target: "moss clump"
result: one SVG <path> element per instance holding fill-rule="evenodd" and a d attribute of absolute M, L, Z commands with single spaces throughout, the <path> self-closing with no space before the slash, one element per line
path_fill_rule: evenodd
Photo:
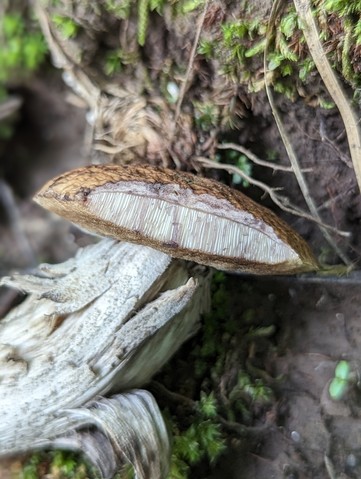
<path fill-rule="evenodd" d="M 217 38 L 203 38 L 197 51 L 209 60 L 216 60 L 219 65 L 219 73 L 225 76 L 230 82 L 247 86 L 249 92 L 256 92 L 264 87 L 263 68 L 263 58 L 267 41 L 267 30 L 268 18 L 258 18 L 251 17 L 228 21 L 221 24 L 220 33 Z M 300 34 L 297 16 L 293 7 L 288 7 L 275 34 L 275 41 L 269 48 L 267 55 L 268 70 L 271 74 L 271 82 L 276 90 L 281 91 L 288 96 L 293 96 L 295 91 L 294 76 L 301 82 L 305 80 L 305 72 L 310 70 L 309 59 L 304 56 L 304 47 L 300 48 L 303 42 Z M 292 82 L 286 79 L 293 76 Z"/>
<path fill-rule="evenodd" d="M 318 19 L 325 47 L 325 51 L 334 67 L 340 72 L 345 80 L 350 83 L 354 90 L 359 89 L 361 85 L 360 69 L 361 53 L 361 2 L 358 0 L 350 2 L 346 0 L 329 0 L 323 1 L 317 0 L 316 5 Z"/>
<path fill-rule="evenodd" d="M 173 418 L 171 421 L 171 426 L 174 438 L 171 466 L 169 475 L 169 479 L 185 479 L 190 477 L 191 467 L 205 460 L 214 463 L 226 448 L 225 438 L 221 431 L 221 427 L 217 420 L 217 402 L 212 392 L 208 395 L 202 393 L 199 401 L 195 403 L 195 412 L 192 424 L 186 429 L 182 431 L 178 428 Z"/>
<path fill-rule="evenodd" d="M 195 10 L 204 3 L 204 0 L 177 0 L 170 2 L 167 0 L 138 0 L 135 2 L 128 0 L 123 0 L 119 2 L 112 0 L 106 0 L 105 7 L 109 13 L 113 14 L 120 19 L 129 19 L 132 14 L 132 6 L 136 3 L 137 25 L 137 37 L 138 45 L 142 47 L 145 45 L 148 33 L 149 17 L 152 12 L 156 12 L 160 15 L 163 15 L 164 10 L 167 6 L 171 6 L 173 15 L 185 15 Z"/>
<path fill-rule="evenodd" d="M 62 35 L 65 39 L 69 39 L 75 37 L 79 31 L 79 27 L 72 18 L 63 15 L 57 14 L 52 15 L 52 20 L 54 24 L 58 29 L 60 31 Z"/>
<path fill-rule="evenodd" d="M 225 76 L 229 82 L 246 86 L 249 92 L 256 92 L 264 88 L 264 71 L 263 62 L 268 33 L 272 35 L 272 39 L 269 43 L 266 55 L 268 81 L 276 91 L 292 99 L 300 95 L 308 97 L 307 87 L 311 82 L 315 68 L 314 62 L 310 57 L 295 7 L 291 4 L 285 7 L 277 24 L 271 33 L 267 31 L 269 18 L 255 18 L 254 13 L 242 15 L 240 19 L 232 20 L 227 19 L 221 24 L 219 34 L 203 35 L 197 52 L 209 60 L 216 60 L 219 66 L 219 73 Z M 349 2 L 345 0 L 328 0 L 324 3 L 319 0 L 316 4 L 315 13 L 317 17 L 321 38 L 324 43 L 325 52 L 329 57 L 333 65 L 351 85 L 354 90 L 359 89 L 361 84 L 360 74 L 361 38 L 361 1 Z M 315 92 L 321 106 L 328 108 L 332 106 L 323 97 L 322 92 Z"/>
<path fill-rule="evenodd" d="M 28 459 L 23 468 L 21 476 L 21 479 L 38 479 L 44 477 L 51 479 L 88 479 L 90 470 L 86 464 L 82 461 L 78 454 L 66 451 L 52 451 L 48 452 L 35 453 Z M 93 470 L 91 474 L 95 477 Z"/>
<path fill-rule="evenodd" d="M 43 60 L 47 51 L 47 47 L 43 37 L 36 24 L 29 20 L 22 17 L 17 13 L 6 13 L 0 20 L 0 42 L 2 46 L 0 50 L 0 82 L 4 83 L 9 82 L 18 77 L 23 77 L 37 69 Z"/>
<path fill-rule="evenodd" d="M 258 318 L 257 311 L 251 308 L 245 309 L 240 317 L 232 311 L 228 279 L 223 273 L 217 272 L 214 276 L 212 286 L 212 310 L 205 317 L 199 334 L 181 349 L 168 366 L 158 375 L 154 394 L 164 412 L 174 439 L 170 479 L 185 479 L 193 477 L 206 477 L 225 450 L 233 436 L 237 436 L 240 430 L 247 431 L 247 427 L 253 425 L 255 420 L 262 421 L 262 416 L 274 400 L 273 393 L 267 382 L 267 376 L 262 370 L 253 368 L 249 365 L 248 354 L 249 344 L 264 341 L 274 332 L 273 326 L 260 326 L 264 318 Z M 241 304 L 243 296 L 248 299 L 252 293 L 245 285 L 238 299 Z"/>

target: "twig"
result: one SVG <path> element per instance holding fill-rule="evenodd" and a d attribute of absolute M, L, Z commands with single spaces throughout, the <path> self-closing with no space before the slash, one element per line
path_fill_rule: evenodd
<path fill-rule="evenodd" d="M 245 155 L 250 160 L 256 164 L 266 167 L 270 168 L 276 171 L 277 170 L 288 172 L 293 172 L 292 167 L 282 166 L 284 165 L 279 165 L 273 162 L 263 160 L 257 157 L 254 153 L 240 145 L 233 143 L 219 143 L 216 145 L 217 149 L 232 149 L 241 153 Z M 313 171 L 310 169 L 304 169 L 303 172 L 308 172 Z"/>
<path fill-rule="evenodd" d="M 268 432 L 271 428 L 270 424 L 265 424 L 261 426 L 246 426 L 240 423 L 234 421 L 230 421 L 217 414 L 216 419 L 224 428 L 226 430 L 236 434 L 240 437 L 254 438 L 258 438 Z M 160 395 L 171 403 L 180 404 L 183 406 L 188 407 L 192 410 L 196 411 L 197 402 L 181 394 L 170 391 L 163 385 L 157 381 L 153 380 L 150 384 L 150 390 L 157 395 Z"/>
<path fill-rule="evenodd" d="M 179 404 L 188 407 L 192 410 L 196 410 L 197 402 L 192 399 L 188 397 L 178 393 L 171 391 L 162 384 L 156 380 L 152 380 L 150 384 L 148 389 L 153 393 L 172 403 Z"/>
<path fill-rule="evenodd" d="M 271 430 L 271 426 L 267 423 L 263 425 L 259 426 L 246 426 L 240 423 L 233 421 L 229 421 L 220 416 L 217 416 L 218 421 L 221 423 L 224 428 L 238 435 L 239 437 L 253 439 L 259 439 L 260 437 L 264 437 L 265 433 L 269 432 Z"/>
<path fill-rule="evenodd" d="M 287 212 L 311 221 L 336 234 L 343 237 L 350 237 L 350 232 L 341 231 L 334 227 L 324 224 L 320 219 L 316 218 L 293 205 L 292 206 L 287 198 L 275 192 L 280 188 L 271 188 L 266 184 L 255 179 L 245 173 L 240 169 L 235 166 L 228 164 L 220 164 L 203 157 L 196 157 L 195 160 L 204 166 L 210 168 L 224 170 L 231 174 L 236 174 L 240 176 L 245 180 L 251 184 L 262 189 L 265 193 L 269 195 L 273 202 L 283 210 Z"/>
<path fill-rule="evenodd" d="M 93 148 L 94 150 L 103 152 L 107 154 L 113 155 L 118 154 L 128 149 L 139 146 L 139 142 L 131 144 L 118 144 L 118 146 L 112 146 L 104 145 L 99 143 L 95 143 L 93 144 Z"/>
<path fill-rule="evenodd" d="M 205 3 L 202 14 L 200 17 L 198 25 L 189 60 L 186 73 L 184 80 L 181 85 L 178 101 L 177 102 L 173 125 L 170 137 L 170 142 L 174 135 L 176 127 L 179 117 L 181 108 L 192 71 L 193 69 L 195 56 L 199 41 L 200 36 L 203 26 L 208 7 L 209 0 L 207 0 Z"/>
<path fill-rule="evenodd" d="M 35 11 L 43 34 L 51 54 L 54 66 L 63 70 L 63 80 L 75 93 L 75 94 L 83 99 L 89 107 L 92 115 L 94 119 L 91 123 L 87 122 L 88 127 L 86 128 L 84 142 L 84 156 L 90 156 L 91 152 L 96 120 L 98 119 L 100 107 L 101 91 L 91 80 L 86 74 L 69 56 L 58 41 L 55 33 L 52 28 L 49 16 L 42 4 L 41 0 L 34 0 Z"/>
<path fill-rule="evenodd" d="M 331 460 L 327 455 L 326 453 L 324 456 L 324 461 L 327 473 L 328 473 L 330 479 L 337 479 L 337 475 L 336 474 L 335 469 Z"/>

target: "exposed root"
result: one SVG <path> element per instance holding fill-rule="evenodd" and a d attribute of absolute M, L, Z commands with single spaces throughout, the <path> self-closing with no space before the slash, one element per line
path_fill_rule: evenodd
<path fill-rule="evenodd" d="M 245 155 L 250 160 L 254 163 L 261 166 L 273 169 L 274 171 L 278 171 L 293 172 L 292 167 L 288 167 L 283 165 L 280 165 L 270 161 L 266 161 L 259 158 L 252 152 L 241 145 L 238 145 L 234 143 L 217 143 L 217 149 L 231 149 L 239 152 Z M 302 172 L 310 172 L 312 169 L 303 169 Z"/>

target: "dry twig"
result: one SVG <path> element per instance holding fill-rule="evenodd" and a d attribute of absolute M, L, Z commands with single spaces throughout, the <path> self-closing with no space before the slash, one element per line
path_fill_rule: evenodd
<path fill-rule="evenodd" d="M 325 228 L 342 237 L 349 237 L 349 232 L 341 231 L 329 225 L 324 224 L 322 221 L 308 214 L 295 206 L 290 204 L 288 198 L 277 193 L 280 188 L 273 188 L 262 182 L 257 180 L 243 172 L 243 171 L 234 165 L 217 163 L 204 157 L 196 157 L 195 161 L 208 168 L 219 169 L 224 170 L 231 174 L 236 174 L 242 177 L 246 181 L 255 186 L 260 188 L 264 192 L 269 195 L 273 202 L 283 210 L 289 213 L 303 218 L 313 222 Z"/>
<path fill-rule="evenodd" d="M 203 26 L 208 8 L 209 0 L 207 0 L 204 5 L 203 11 L 198 23 L 196 34 L 193 44 L 189 60 L 185 77 L 180 89 L 179 97 L 177 102 L 175 114 L 174 118 L 173 129 L 170 136 L 170 140 L 172 140 L 177 124 L 185 94 L 191 75 L 193 68 L 195 56 L 199 41 L 200 36 Z"/>
<path fill-rule="evenodd" d="M 280 165 L 270 161 L 266 161 L 259 158 L 251 151 L 247 149 L 240 145 L 233 143 L 217 143 L 217 149 L 231 149 L 239 152 L 245 155 L 250 160 L 254 163 L 258 165 L 270 168 L 276 171 L 294 172 L 293 171 L 292 167 L 288 167 L 283 165 Z M 311 169 L 304 169 L 303 172 L 307 172 L 311 171 Z"/>

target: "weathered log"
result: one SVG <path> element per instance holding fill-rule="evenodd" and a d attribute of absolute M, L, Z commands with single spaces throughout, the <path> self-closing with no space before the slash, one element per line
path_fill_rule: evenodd
<path fill-rule="evenodd" d="M 74 448 L 83 447 L 88 455 L 91 449 L 99 451 L 93 460 L 104 476 L 111 476 L 123 461 L 132 461 L 138 477 L 151 478 L 164 477 L 168 468 L 169 443 L 161 415 L 154 400 L 147 392 L 138 392 L 99 401 L 94 407 L 94 398 L 132 389 L 144 385 L 178 348 L 197 328 L 197 320 L 204 303 L 204 289 L 198 285 L 203 282 L 198 266 L 198 279 L 191 278 L 188 267 L 181 263 L 172 263 L 169 256 L 149 248 L 106 239 L 79 251 L 75 257 L 59 265 L 41 265 L 34 275 L 18 275 L 2 279 L 1 284 L 17 288 L 30 294 L 21 304 L 9 312 L 0 324 L 0 457 L 38 448 L 60 446 Z M 84 426 L 89 424 L 98 428 L 96 446 L 78 432 Z M 148 439 L 139 447 L 137 436 L 142 437 L 146 433 Z M 122 407 L 127 410 L 122 420 Z M 131 420 L 132 402 L 134 406 Z"/>

